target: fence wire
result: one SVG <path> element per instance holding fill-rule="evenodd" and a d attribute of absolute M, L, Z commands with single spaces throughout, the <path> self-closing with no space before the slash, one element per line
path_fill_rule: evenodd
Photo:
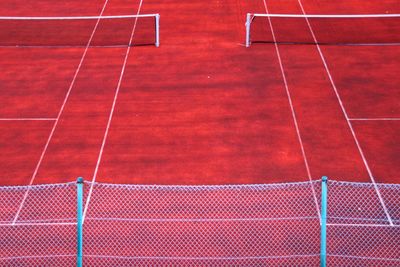
<path fill-rule="evenodd" d="M 84 183 L 84 203 L 88 203 L 83 229 L 83 266 L 319 266 L 320 232 L 319 204 L 321 200 L 321 181 L 299 183 L 252 185 L 201 186 L 174 186 L 122 185 L 95 183 Z M 74 266 L 76 262 L 76 183 L 13 187 L 0 187 L 0 266 Z M 327 236 L 328 266 L 400 266 L 400 185 L 378 184 L 379 198 L 373 184 L 328 181 L 328 231 Z M 390 224 L 382 206 L 383 201 L 394 225 Z M 88 199 L 90 188 L 92 192 Z"/>
<path fill-rule="evenodd" d="M 74 266 L 76 262 L 76 183 L 69 183 L 67 184 L 41 185 L 29 186 L 0 187 L 0 266 Z"/>

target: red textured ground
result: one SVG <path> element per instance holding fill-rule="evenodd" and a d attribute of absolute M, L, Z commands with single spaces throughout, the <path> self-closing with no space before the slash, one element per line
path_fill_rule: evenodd
<path fill-rule="evenodd" d="M 67 94 L 85 47 L 67 48 L 26 48 L 0 47 L 0 97 L 2 101 L 0 108 L 0 149 L 0 185 L 24 185 L 73 181 L 78 175 L 101 182 L 151 184 L 238 184 L 304 181 L 326 175 L 338 180 L 371 182 L 373 177 L 378 182 L 398 183 L 399 166 L 400 94 L 398 89 L 400 82 L 398 58 L 400 46 L 322 46 L 322 52 L 350 123 L 340 105 L 317 48 L 311 45 L 279 45 L 279 54 L 287 83 L 285 87 L 275 46 L 271 44 L 256 44 L 247 49 L 243 46 L 245 16 L 247 12 L 266 13 L 264 1 L 186 1 L 170 0 L 162 2 L 151 0 L 138 1 L 109 0 L 103 15 L 137 14 L 161 13 L 161 47 L 140 46 L 131 48 L 117 96 L 116 92 L 127 48 L 89 48 L 69 95 Z M 306 0 L 298 1 L 269 0 L 265 2 L 271 13 L 302 13 L 299 2 L 307 13 L 345 14 L 382 13 L 400 13 L 400 8 L 396 1 L 328 1 Z M 0 10 L 2 16 L 64 16 L 99 15 L 104 2 L 100 0 L 85 2 L 72 0 L 56 4 L 52 1 L 5 1 Z M 93 41 L 110 30 L 101 21 Z M 309 29 L 305 23 L 297 26 L 309 35 Z M 300 141 L 294 121 L 299 125 Z M 279 34 L 280 25 L 273 25 Z M 289 98 L 293 103 L 294 119 Z M 111 109 L 116 95 L 115 109 Z M 138 37 L 142 28 L 138 27 Z"/>
<path fill-rule="evenodd" d="M 98 182 L 140 184 L 243 184 L 306 181 L 326 175 L 335 180 L 399 183 L 400 121 L 400 68 L 398 62 L 400 46 L 347 46 L 323 45 L 320 52 L 315 45 L 292 45 L 257 43 L 248 48 L 244 46 L 246 12 L 297 13 L 320 14 L 400 13 L 399 0 L 297 0 L 189 0 L 103 0 L 54 2 L 49 0 L 2 0 L 0 16 L 69 16 L 100 15 L 104 4 L 104 15 L 161 13 L 161 46 L 107 47 L 22 47 L 0 46 L 0 169 L 0 186 L 72 182 L 79 176 Z M 318 237 L 311 235 L 311 229 L 318 230 L 319 225 L 316 212 L 314 220 L 304 223 L 289 220 L 281 224 L 273 222 L 277 228 L 268 228 L 270 221 L 252 223 L 236 232 L 237 222 L 200 226 L 196 223 L 174 223 L 170 226 L 133 227 L 122 220 L 103 226 L 103 222 L 92 228 L 94 240 L 99 240 L 102 244 L 85 247 L 86 254 L 109 253 L 101 247 L 114 244 L 115 254 L 133 255 L 135 249 L 153 255 L 166 250 L 177 256 L 190 255 L 197 250 L 209 255 L 216 255 L 219 247 L 223 257 L 230 253 L 220 240 L 231 241 L 246 253 L 254 243 L 265 244 L 257 255 L 269 250 L 280 255 L 298 255 L 297 249 L 318 251 Z M 46 228 L 46 234 L 9 225 L 3 229 L 5 251 L 30 256 L 31 242 L 50 254 L 59 248 L 65 256 L 71 248 L 74 226 L 60 234 L 57 226 Z M 34 193 L 20 191 L 4 209 L 7 223 L 40 217 L 53 216 L 50 206 L 62 215 L 73 209 L 62 201 L 69 199 L 55 190 L 56 201 L 36 200 Z M 364 240 L 348 247 L 368 251 L 371 242 L 378 242 L 375 252 L 390 247 L 395 251 L 396 236 L 390 231 L 381 234 L 382 240 L 372 231 L 353 240 Z M 271 199 L 266 207 L 279 210 L 283 218 L 290 217 L 279 204 L 284 200 L 296 206 L 301 198 L 284 191 Z M 107 200 L 109 204 L 102 206 L 104 199 L 99 198 L 98 204 L 109 217 L 115 211 L 124 212 L 138 203 L 118 201 L 118 197 Z M 311 38 L 306 20 L 293 27 L 271 23 L 276 35 L 283 36 L 300 32 Z M 117 31 L 109 22 L 101 21 L 93 37 L 93 43 L 99 43 L 108 38 L 113 39 Z M 181 246 L 175 252 L 163 244 L 185 244 L 185 235 L 200 239 L 199 247 Z M 251 207 L 265 211 L 258 199 L 244 198 L 243 203 L 235 204 L 236 211 Z M 371 193 L 344 203 L 354 215 L 357 204 L 377 196 L 372 188 Z M 146 36 L 145 25 L 138 23 L 133 43 L 141 42 Z M 380 201 L 378 207 L 368 206 L 372 214 L 376 210 L 385 215 L 381 208 L 385 203 L 393 214 L 397 203 Z M 349 231 L 329 238 L 329 242 L 348 244 Z M 11 28 L 0 20 L 0 43 L 4 43 Z M 72 32 L 59 32 L 53 29 L 42 34 L 55 33 L 51 40 L 56 42 Z M 169 240 L 152 250 L 155 233 Z M 25 261 L 32 266 L 35 259 L 20 257 L 6 258 L 5 261 Z M 268 24 L 256 34 L 272 34 Z M 122 38 L 129 39 L 130 29 L 121 27 L 117 32 L 126 31 Z M 42 235 L 57 241 L 55 246 L 42 240 Z M 291 243 L 296 250 L 290 251 L 278 245 Z M 318 257 L 313 257 L 309 264 L 318 264 Z M 89 229 L 91 221 L 87 218 L 84 229 Z M 155 201 L 154 206 L 163 205 L 168 202 Z M 90 32 L 78 32 L 89 39 Z M 87 234 L 84 241 L 90 243 L 91 234 Z M 144 230 L 142 236 L 132 229 Z M 96 201 L 91 200 L 89 214 Z M 212 200 L 219 201 L 218 196 L 210 196 Z M 11 30 L 9 38 L 16 38 Z M 119 203 L 127 206 L 119 210 Z M 275 235 L 276 244 L 270 242 Z M 90 199 L 86 192 L 85 203 Z"/>

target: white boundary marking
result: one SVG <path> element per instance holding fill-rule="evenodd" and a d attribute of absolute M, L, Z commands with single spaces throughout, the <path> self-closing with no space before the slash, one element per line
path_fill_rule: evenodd
<path fill-rule="evenodd" d="M 0 121 L 55 121 L 58 119 L 56 118 L 0 118 Z"/>
<path fill-rule="evenodd" d="M 400 121 L 400 118 L 349 118 L 350 121 Z"/>
<path fill-rule="evenodd" d="M 85 205 L 83 214 L 82 223 L 84 222 L 89 205 L 93 190 L 93 186 L 96 180 L 98 171 L 101 161 L 105 145 L 108 135 L 116 104 L 121 85 L 127 62 L 130 52 L 133 39 L 137 24 L 137 19 L 136 19 L 133 26 L 130 37 L 129 42 L 128 48 L 127 48 L 125 56 L 120 75 L 116 89 L 112 105 L 107 124 L 105 132 L 98 157 L 94 172 L 92 179 L 91 184 L 88 195 Z M 143 0 L 140 0 L 139 6 L 138 8 L 137 15 L 139 15 L 143 2 Z"/>
<path fill-rule="evenodd" d="M 95 25 L 82 56 L 74 75 L 61 107 L 58 114 L 54 124 L 48 138 L 40 157 L 30 181 L 28 185 L 32 185 L 36 176 L 40 166 L 48 147 L 53 136 L 59 120 L 64 109 L 67 101 L 74 85 L 77 77 L 87 53 L 88 50 L 99 24 L 100 20 L 98 19 Z M 29 192 L 29 187 L 25 194 L 14 218 L 13 223 L 14 225 L 17 220 L 25 202 Z M 105 0 L 101 11 L 100 16 L 102 15 L 106 7 L 109 0 Z"/>
<path fill-rule="evenodd" d="M 338 91 L 337 88 L 327 64 L 325 57 L 323 54 L 312 27 L 307 17 L 305 17 L 307 24 L 316 46 L 325 69 L 330 81 L 332 87 L 335 93 L 344 116 L 349 127 L 352 135 L 360 154 L 368 173 L 372 183 L 373 183 L 375 190 L 380 201 L 383 209 L 389 222 L 391 226 L 393 226 L 393 222 L 391 218 L 387 208 L 383 200 L 378 187 L 377 186 L 376 182 L 363 151 L 357 137 L 350 120 Z M 301 2 L 301 0 L 297 0 L 300 6 L 303 14 L 306 15 L 305 11 Z"/>
<path fill-rule="evenodd" d="M 290 106 L 291 112 L 297 135 L 305 165 L 308 177 L 313 194 L 314 199 L 316 206 L 317 214 L 321 222 L 321 216 L 316 194 L 314 187 L 312 183 L 313 179 L 312 178 L 311 173 L 308 162 L 299 127 L 297 120 L 297 118 L 293 104 L 286 76 L 280 54 L 280 51 L 277 43 L 275 34 L 271 19 L 269 17 L 268 19 L 273 39 L 276 52 L 278 59 L 282 77 L 284 82 L 286 92 Z M 265 0 L 263 0 L 265 9 L 267 13 L 269 13 L 267 5 Z"/>

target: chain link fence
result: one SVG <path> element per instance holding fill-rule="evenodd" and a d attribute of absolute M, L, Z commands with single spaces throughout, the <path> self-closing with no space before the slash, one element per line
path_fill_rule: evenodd
<path fill-rule="evenodd" d="M 76 262 L 76 183 L 69 183 L 67 184 L 41 185 L 33 186 L 0 187 L 0 266 L 74 266 Z"/>
<path fill-rule="evenodd" d="M 321 181 L 312 182 L 257 185 L 187 186 L 119 185 L 114 184 L 84 183 L 83 252 L 83 266 L 316 266 L 320 265 Z M 77 183 L 13 187 L 0 187 L 0 266 L 75 266 L 77 262 Z M 400 185 L 355 183 L 328 181 L 327 256 L 327 266 L 400 266 Z"/>

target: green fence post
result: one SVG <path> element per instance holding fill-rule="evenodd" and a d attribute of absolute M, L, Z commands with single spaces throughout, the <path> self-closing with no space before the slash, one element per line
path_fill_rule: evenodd
<path fill-rule="evenodd" d="M 77 178 L 77 267 L 82 267 L 83 265 L 83 243 L 82 245 L 83 239 L 83 183 L 84 185 L 83 180 L 84 181 L 82 177 Z"/>
<path fill-rule="evenodd" d="M 320 257 L 320 266 L 322 267 L 326 267 L 327 265 L 327 234 L 327 218 L 328 192 L 327 183 L 328 179 L 325 175 L 322 178 L 322 185 L 321 206 L 321 232 Z"/>

